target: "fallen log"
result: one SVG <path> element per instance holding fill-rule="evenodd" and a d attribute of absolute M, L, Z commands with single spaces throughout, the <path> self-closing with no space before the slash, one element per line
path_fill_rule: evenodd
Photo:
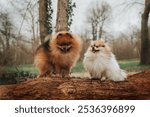
<path fill-rule="evenodd" d="M 11 100 L 11 99 L 20 100 L 24 100 L 22 99 L 29 100 L 33 100 L 31 99 L 38 100 L 42 99 L 49 100 L 54 99 L 61 100 L 63 99 L 68 100 L 72 99 L 79 100 L 79 99 L 86 100 L 93 100 L 114 99 L 122 99 L 120 100 L 129 99 L 150 99 L 150 71 L 143 71 L 145 72 L 138 73 L 134 75 L 128 77 L 125 81 L 121 82 L 115 82 L 107 80 L 107 81 L 102 82 L 99 80 L 92 80 L 85 78 L 74 78 L 70 79 L 64 78 L 41 78 L 28 80 L 18 84 L 8 85 L 0 85 L 0 99 Z"/>

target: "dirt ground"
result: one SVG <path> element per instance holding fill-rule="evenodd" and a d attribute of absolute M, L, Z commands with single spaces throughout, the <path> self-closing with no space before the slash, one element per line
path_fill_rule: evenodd
<path fill-rule="evenodd" d="M 128 77 L 125 81 L 121 82 L 106 81 L 102 82 L 98 80 L 93 80 L 87 79 L 87 75 L 86 72 L 84 78 L 80 78 L 78 77 L 82 74 L 77 74 L 76 78 L 69 79 L 63 78 L 41 78 L 29 80 L 23 82 L 18 84 L 8 85 L 0 85 L 0 99 L 10 100 L 15 99 L 15 100 L 22 99 L 20 100 L 25 99 L 29 100 L 34 99 L 59 99 L 87 99 L 91 100 L 100 99 L 150 99 L 150 71 L 143 71 L 138 73 L 134 72 L 135 73 L 130 73 Z"/>

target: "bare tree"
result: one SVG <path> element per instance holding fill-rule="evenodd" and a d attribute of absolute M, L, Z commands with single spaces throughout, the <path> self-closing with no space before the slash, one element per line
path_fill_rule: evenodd
<path fill-rule="evenodd" d="M 12 62 L 12 58 L 11 47 L 11 43 L 15 37 L 14 31 L 12 30 L 14 30 L 14 26 L 12 22 L 12 20 L 9 13 L 5 12 L 7 13 L 2 13 L 1 11 L 0 16 L 0 43 L 1 49 L 0 47 L 1 51 L 0 49 L 1 56 L 0 59 L 1 57 L 0 64 L 3 65 L 8 64 Z"/>
<path fill-rule="evenodd" d="M 6 49 L 9 49 L 10 45 L 10 40 L 12 37 L 13 36 L 12 31 L 13 25 L 8 13 L 0 13 L 0 20 L 1 24 L 0 33 L 5 37 L 5 41 L 4 41 L 6 44 L 5 48 L 6 46 Z"/>
<path fill-rule="evenodd" d="M 148 26 L 148 22 L 150 10 L 150 2 L 149 0 L 145 0 L 145 6 L 144 11 L 141 17 L 142 18 L 141 23 L 141 53 L 140 60 L 140 64 L 150 64 L 150 40 Z"/>
<path fill-rule="evenodd" d="M 12 2 L 11 0 L 11 4 L 16 12 L 17 12 L 17 16 L 21 19 L 21 24 L 20 22 L 18 34 L 16 37 L 16 43 L 19 43 L 19 41 L 23 41 L 23 42 L 28 44 L 30 46 L 31 44 L 32 50 L 29 51 L 33 54 L 35 51 L 35 50 L 39 44 L 39 39 L 38 18 L 39 18 L 38 15 L 38 1 L 36 0 L 34 1 L 30 0 L 18 1 L 20 0 L 15 0 Z M 25 32 L 31 36 L 27 39 L 29 40 L 23 40 L 23 38 L 19 38 L 22 36 L 20 35 L 24 33 Z M 16 58 L 17 60 L 17 54 L 15 51 Z M 21 47 L 19 48 L 23 48 L 18 44 L 16 45 Z M 24 49 L 23 49 L 24 51 L 26 50 Z M 27 24 L 27 28 L 26 26 Z M 20 7 L 21 6 L 23 7 Z"/>
<path fill-rule="evenodd" d="M 13 14 L 11 14 L 12 21 L 11 23 L 17 27 L 13 28 L 16 30 L 12 30 L 12 26 L 10 29 L 9 27 L 11 26 L 7 26 L 7 31 L 4 31 L 4 28 L 2 28 L 2 23 L 0 20 L 1 27 L 0 25 L 0 28 L 1 32 L 0 33 L 0 57 L 2 54 L 3 59 L 0 60 L 1 63 L 4 64 L 16 64 L 23 63 L 26 61 L 32 63 L 35 48 L 39 45 L 39 40 L 40 40 L 38 32 L 38 0 L 33 1 L 31 0 L 26 0 L 22 1 L 18 0 L 13 0 L 13 3 L 12 1 L 8 1 L 9 4 L 10 2 L 12 6 L 11 7 L 13 10 Z M 8 19 L 9 21 L 9 18 L 5 18 L 5 19 L 3 22 L 6 21 L 3 24 L 8 25 L 9 24 L 6 19 Z M 20 20 L 20 22 L 18 22 L 18 24 L 15 22 L 14 23 L 15 19 Z M 4 19 L 4 17 L 0 17 L 1 20 Z M 6 39 L 7 41 L 7 47 L 6 44 Z M 28 35 L 26 35 L 22 34 L 24 33 Z M 9 59 L 11 56 L 11 60 Z M 1 9 L 3 10 L 2 7 Z M 16 23 L 17 25 L 15 25 Z M 7 10 L 7 7 L 6 8 Z M 8 49 L 9 48 L 11 49 Z"/>
<path fill-rule="evenodd" d="M 92 39 L 95 40 L 97 39 L 97 33 L 98 23 L 97 18 L 93 9 L 90 15 L 89 15 L 87 19 L 88 21 L 88 23 L 90 23 L 92 30 Z"/>
<path fill-rule="evenodd" d="M 14 10 L 17 14 L 16 16 L 20 18 L 21 20 L 21 24 L 19 25 L 19 29 L 18 33 L 20 33 L 24 30 L 25 32 L 25 27 L 26 28 L 24 24 L 27 24 L 28 26 L 28 28 L 26 30 L 27 32 L 32 34 L 32 37 L 33 39 L 36 38 L 37 35 L 35 31 L 37 27 L 38 17 L 38 12 L 37 14 L 38 8 L 38 1 L 36 0 L 35 1 L 29 0 L 19 1 L 21 0 L 13 0 L 15 1 L 10 1 L 12 6 L 13 6 Z"/>
<path fill-rule="evenodd" d="M 30 41 L 32 42 L 33 50 L 34 51 L 37 46 L 34 46 L 37 44 L 38 46 L 37 42 L 39 42 L 39 34 L 37 33 L 40 33 L 40 42 L 43 43 L 45 38 L 47 35 L 52 33 L 52 15 L 53 11 L 52 6 L 52 0 L 39 0 L 31 1 L 33 0 L 28 0 L 20 1 L 16 0 L 14 0 L 19 2 L 12 2 L 12 5 L 15 6 L 15 7 L 21 16 L 22 20 L 22 22 L 20 28 L 20 29 L 24 27 L 23 26 L 24 23 L 28 25 L 29 28 L 28 29 L 29 32 L 32 36 Z M 18 4 L 20 4 L 24 7 L 18 7 Z"/>
<path fill-rule="evenodd" d="M 95 40 L 101 38 L 103 34 L 104 30 L 104 27 L 106 20 L 107 22 L 110 16 L 111 9 L 110 5 L 106 2 L 103 1 L 102 3 L 98 3 L 94 6 L 91 7 L 90 12 L 87 17 L 87 22 L 91 25 L 92 31 L 92 36 L 93 40 Z"/>
<path fill-rule="evenodd" d="M 48 34 L 48 32 L 46 28 L 46 0 L 39 0 L 39 19 L 40 31 L 40 35 L 41 43 L 45 42 L 44 41 L 44 39 Z"/>
<path fill-rule="evenodd" d="M 125 8 L 127 8 L 128 6 L 128 8 L 133 6 L 134 5 L 142 5 L 144 6 L 144 10 L 141 16 L 141 44 L 140 59 L 140 64 L 146 64 L 144 65 L 148 64 L 146 65 L 150 64 L 150 40 L 149 33 L 148 24 L 150 9 L 150 0 L 145 0 L 145 2 L 143 1 L 144 3 L 141 2 L 136 0 L 133 0 L 128 3 L 126 3 L 126 1 L 122 3 L 122 5 L 126 4 Z"/>
<path fill-rule="evenodd" d="M 68 19 L 67 14 L 68 0 L 58 0 L 57 3 L 57 12 L 56 27 L 56 32 L 63 31 L 68 31 Z"/>

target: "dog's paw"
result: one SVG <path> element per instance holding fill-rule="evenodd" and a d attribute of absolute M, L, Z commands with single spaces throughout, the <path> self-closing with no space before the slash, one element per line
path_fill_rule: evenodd
<path fill-rule="evenodd" d="M 103 76 L 100 80 L 103 81 L 107 80 L 105 79 L 107 78 Z"/>

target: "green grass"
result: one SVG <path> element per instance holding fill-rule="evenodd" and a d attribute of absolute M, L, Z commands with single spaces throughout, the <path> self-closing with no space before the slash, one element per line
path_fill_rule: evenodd
<path fill-rule="evenodd" d="M 150 69 L 150 65 L 141 65 L 139 64 L 139 60 L 137 59 L 133 59 L 129 60 L 124 60 L 118 61 L 121 68 L 127 70 L 143 70 Z"/>
<path fill-rule="evenodd" d="M 38 74 L 38 72 L 37 68 L 36 68 L 31 64 L 26 64 L 28 65 L 24 65 L 12 66 L 6 66 L 0 67 L 0 71 L 2 72 L 6 72 L 10 73 L 13 72 L 17 72 L 19 70 L 20 71 L 24 71 L 29 72 L 34 74 Z M 17 68 L 16 69 L 16 67 L 17 67 Z M 18 70 L 17 71 L 17 69 L 18 69 Z"/>
<path fill-rule="evenodd" d="M 139 65 L 139 60 L 137 59 L 132 59 L 130 60 L 124 60 L 118 61 L 121 68 L 127 70 L 141 70 L 150 69 L 150 64 L 149 66 L 147 65 Z M 20 70 L 18 71 L 24 71 L 29 72 L 34 74 L 38 74 L 38 72 L 37 67 L 36 69 L 33 65 L 29 64 L 31 65 L 20 65 L 16 67 Z M 17 70 L 15 66 L 3 66 L 5 67 L 0 67 L 0 72 L 17 72 Z M 79 61 L 76 65 L 72 70 L 72 72 L 83 72 L 85 71 L 83 66 L 82 61 Z"/>
<path fill-rule="evenodd" d="M 82 61 L 79 61 L 76 65 L 72 70 L 72 72 L 85 72 L 85 69 L 84 69 Z"/>
<path fill-rule="evenodd" d="M 38 74 L 38 69 L 33 66 L 35 65 L 29 64 L 25 65 L 18 65 L 16 69 L 16 66 L 6 66 L 0 67 L 0 72 L 6 72 L 10 73 L 13 72 L 17 72 L 17 68 L 19 71 L 24 71 L 29 72 L 34 74 Z M 83 72 L 86 70 L 84 70 L 82 62 L 78 62 L 74 68 L 73 67 L 72 72 Z"/>

